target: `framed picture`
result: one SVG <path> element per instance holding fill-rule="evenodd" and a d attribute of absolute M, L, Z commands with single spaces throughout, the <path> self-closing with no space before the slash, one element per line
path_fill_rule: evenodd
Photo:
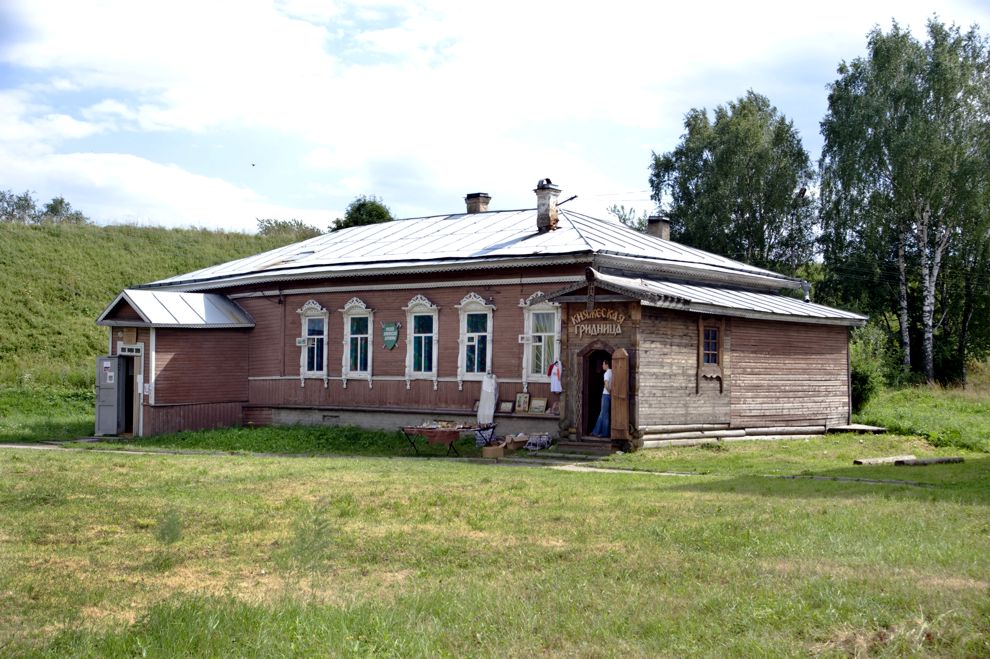
<path fill-rule="evenodd" d="M 476 412 L 479 410 L 480 402 L 481 401 L 476 399 L 474 402 L 473 407 L 473 411 Z"/>
<path fill-rule="evenodd" d="M 498 412 L 503 413 L 512 413 L 514 406 L 514 401 L 510 400 L 503 400 L 499 402 Z"/>
<path fill-rule="evenodd" d="M 547 409 L 547 398 L 533 398 L 531 401 L 530 409 L 529 411 L 534 414 L 544 414 Z"/>
<path fill-rule="evenodd" d="M 530 394 L 526 393 L 517 393 L 515 400 L 515 411 L 518 413 L 524 413 L 529 411 Z"/>

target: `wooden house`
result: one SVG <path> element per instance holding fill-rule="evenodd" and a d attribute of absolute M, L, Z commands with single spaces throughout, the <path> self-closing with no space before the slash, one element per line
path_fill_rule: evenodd
<path fill-rule="evenodd" d="M 245 424 L 351 424 L 392 429 L 430 419 L 471 420 L 484 374 L 493 372 L 499 381 L 499 432 L 546 432 L 589 447 L 610 444 L 589 436 L 600 407 L 602 358 L 613 358 L 612 441 L 636 446 L 686 436 L 818 432 L 850 421 L 848 328 L 864 324 L 863 316 L 811 303 L 801 281 L 669 241 L 662 220 L 652 221 L 648 234 L 556 206 L 560 189 L 544 178 L 536 187 L 536 209 L 488 211 L 489 196 L 478 192 L 467 197 L 467 211 L 342 230 L 268 252 L 125 290 L 106 309 L 96 322 L 109 328 L 108 355 L 97 362 L 98 383 L 105 386 L 108 372 L 118 406 L 97 432 L 146 434 Z M 560 361 L 562 392 L 552 391 L 549 369 Z"/>

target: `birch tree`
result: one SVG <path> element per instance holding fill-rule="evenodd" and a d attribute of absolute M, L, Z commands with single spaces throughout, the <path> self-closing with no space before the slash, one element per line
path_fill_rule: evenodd
<path fill-rule="evenodd" d="M 973 191 L 985 188 L 987 176 L 987 50 L 985 41 L 975 28 L 965 33 L 932 20 L 928 25 L 928 40 L 923 45 L 895 22 L 887 35 L 875 28 L 868 37 L 867 56 L 839 65 L 839 79 L 830 86 L 829 109 L 821 127 L 825 139 L 822 158 L 822 243 L 826 264 L 834 279 L 849 275 L 842 261 L 861 252 L 868 243 L 877 247 L 875 267 L 880 274 L 896 271 L 896 310 L 905 371 L 913 367 L 910 329 L 916 324 L 921 334 L 922 361 L 920 370 L 929 382 L 935 379 L 934 353 L 940 277 L 947 259 L 983 224 L 987 206 L 973 202 Z M 916 286 L 921 310 L 914 322 L 909 297 Z"/>

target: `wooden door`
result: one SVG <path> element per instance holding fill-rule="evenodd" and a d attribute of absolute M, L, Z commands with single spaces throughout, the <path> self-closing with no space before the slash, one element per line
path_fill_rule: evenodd
<path fill-rule="evenodd" d="M 612 354 L 611 426 L 611 439 L 629 440 L 629 359 L 627 351 L 622 348 L 618 348 Z"/>

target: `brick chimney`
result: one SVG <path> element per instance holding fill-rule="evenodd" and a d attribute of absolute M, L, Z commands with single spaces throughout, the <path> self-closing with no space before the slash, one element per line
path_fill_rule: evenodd
<path fill-rule="evenodd" d="M 466 207 L 467 214 L 483 213 L 488 211 L 488 207 L 491 197 L 487 193 L 479 192 L 474 193 L 470 193 L 465 197 Z"/>
<path fill-rule="evenodd" d="M 539 233 L 545 233 L 556 229 L 558 221 L 557 199 L 561 191 L 561 189 L 553 184 L 548 177 L 539 181 L 534 192 L 537 197 L 537 227 Z"/>
<path fill-rule="evenodd" d="M 660 215 L 654 215 L 647 218 L 647 234 L 666 240 L 670 240 L 670 222 L 667 217 Z"/>

